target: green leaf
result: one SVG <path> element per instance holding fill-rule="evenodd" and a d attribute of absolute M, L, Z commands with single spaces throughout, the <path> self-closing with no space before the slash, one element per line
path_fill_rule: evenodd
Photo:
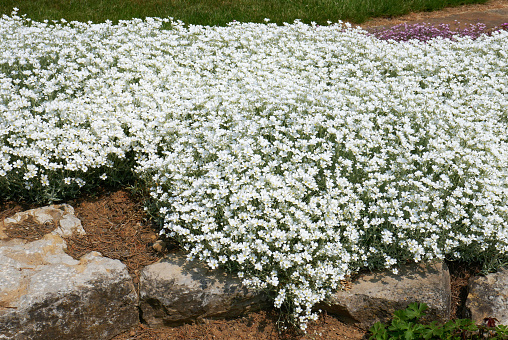
<path fill-rule="evenodd" d="M 424 315 L 425 310 L 427 310 L 428 306 L 424 303 L 412 303 L 406 308 L 405 313 L 407 318 L 410 319 L 418 319 Z"/>
<path fill-rule="evenodd" d="M 404 334 L 404 339 L 408 340 L 412 340 L 416 339 L 414 332 L 411 330 L 407 330 Z"/>
<path fill-rule="evenodd" d="M 407 314 L 407 310 L 398 310 L 394 312 L 394 320 L 398 320 L 407 321 L 408 319 Z"/>
<path fill-rule="evenodd" d="M 500 335 L 504 335 L 508 337 L 508 326 L 504 325 L 498 325 L 495 329 L 496 333 L 498 333 Z"/>
<path fill-rule="evenodd" d="M 380 322 L 376 322 L 369 330 L 372 334 L 369 339 L 374 340 L 387 340 L 388 338 L 388 333 L 384 324 Z"/>
<path fill-rule="evenodd" d="M 411 323 L 409 323 L 406 321 L 398 319 L 394 319 L 392 322 L 391 326 L 388 327 L 389 330 L 405 330 L 403 331 L 410 329 L 410 327 Z"/>
<path fill-rule="evenodd" d="M 436 328 L 433 329 L 429 327 L 422 330 L 420 333 L 423 338 L 427 340 L 430 339 L 434 338 L 432 337 L 442 338 L 443 333 L 442 329 Z"/>

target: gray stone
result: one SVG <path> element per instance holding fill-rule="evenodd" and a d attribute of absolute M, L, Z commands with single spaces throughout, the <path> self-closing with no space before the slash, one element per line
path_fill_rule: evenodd
<path fill-rule="evenodd" d="M 70 205 L 64 204 L 59 205 L 53 205 L 21 212 L 17 213 L 14 215 L 5 219 L 0 224 L 0 240 L 6 240 L 8 238 L 4 231 L 7 226 L 14 224 L 22 223 L 31 217 L 36 223 L 44 224 L 48 222 L 52 222 L 56 224 L 56 229 L 51 234 L 65 237 L 69 237 L 73 235 L 82 235 L 86 233 L 82 226 L 80 221 L 74 214 L 74 210 Z"/>
<path fill-rule="evenodd" d="M 4 225 L 11 223 L 22 223 L 24 216 L 32 215 L 37 222 L 43 223 L 51 219 L 56 220 L 59 227 L 53 232 L 36 241 L 30 242 L 19 239 L 8 239 L 0 240 L 0 339 L 109 339 L 139 323 L 138 298 L 132 280 L 125 267 L 120 261 L 102 257 L 100 253 L 92 252 L 82 257 L 79 261 L 74 259 L 65 253 L 66 244 L 60 235 L 70 235 L 83 229 L 69 214 L 73 211 L 67 205 L 64 209 L 31 211 L 26 214 L 18 214 L 4 221 Z"/>
<path fill-rule="evenodd" d="M 209 270 L 205 265 L 194 262 L 188 262 L 183 254 L 175 253 L 160 261 L 144 268 L 140 276 L 140 307 L 143 319 L 150 325 L 155 327 L 190 322 L 203 318 L 209 319 L 234 317 L 250 311 L 258 310 L 271 304 L 261 293 L 246 289 L 239 278 L 227 274 L 219 270 Z"/>
<path fill-rule="evenodd" d="M 469 292 L 466 302 L 466 316 L 474 320 L 476 324 L 482 323 L 484 319 L 490 317 L 495 318 L 499 321 L 496 324 L 508 325 L 508 268 L 504 268 L 495 273 L 471 278 L 468 285 Z"/>
<path fill-rule="evenodd" d="M 426 303 L 429 307 L 425 321 L 436 320 L 442 321 L 450 319 L 451 307 L 450 277 L 447 266 L 442 263 L 400 266 L 398 274 L 394 274 L 390 271 L 385 271 L 362 275 L 352 283 L 351 289 L 344 291 L 340 291 L 331 296 L 326 302 L 321 304 L 316 307 L 338 316 L 345 322 L 352 323 L 364 329 L 369 329 L 376 321 L 389 322 L 393 316 L 394 311 L 404 309 L 412 302 Z"/>

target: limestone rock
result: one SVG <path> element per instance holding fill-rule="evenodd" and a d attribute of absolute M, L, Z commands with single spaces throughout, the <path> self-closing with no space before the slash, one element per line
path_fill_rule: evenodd
<path fill-rule="evenodd" d="M 35 222 L 42 224 L 49 222 L 54 222 L 57 226 L 55 230 L 50 234 L 58 235 L 64 237 L 69 237 L 77 234 L 81 235 L 86 234 L 79 219 L 74 214 L 74 210 L 70 205 L 64 204 L 59 205 L 53 205 L 49 206 L 25 211 L 17 213 L 14 215 L 5 219 L 0 224 L 0 240 L 6 240 L 8 238 L 4 231 L 6 227 L 12 224 L 18 224 L 32 217 Z"/>
<path fill-rule="evenodd" d="M 426 303 L 428 307 L 426 321 L 450 319 L 451 307 L 450 277 L 447 266 L 441 262 L 427 265 L 423 264 L 402 266 L 397 274 L 387 271 L 363 275 L 353 282 L 350 290 L 337 292 L 325 302 L 316 307 L 339 316 L 343 321 L 355 324 L 364 329 L 368 329 L 375 323 L 379 321 L 384 322 L 390 321 L 393 316 L 394 311 L 404 309 L 412 302 Z"/>
<path fill-rule="evenodd" d="M 175 325 L 181 323 L 194 321 L 203 318 L 223 318 L 234 317 L 250 311 L 257 310 L 269 304 L 264 295 L 247 289 L 242 286 L 240 279 L 218 270 L 210 270 L 204 265 L 194 262 L 188 262 L 183 254 L 172 254 L 156 263 L 145 267 L 141 273 L 139 295 L 140 293 L 140 307 L 143 319 L 151 326 Z"/>
<path fill-rule="evenodd" d="M 139 320 L 137 305 L 138 300 L 135 288 L 124 264 L 119 261 L 102 257 L 100 253 L 92 252 L 82 257 L 79 261 L 74 259 L 65 253 L 66 243 L 59 235 L 65 235 L 82 230 L 81 223 L 77 223 L 71 216 L 65 216 L 73 211 L 67 206 L 63 209 L 55 208 L 62 212 L 60 217 L 58 211 L 40 209 L 48 214 L 29 212 L 40 223 L 44 223 L 46 218 L 58 219 L 60 228 L 38 240 L 31 242 L 19 239 L 0 240 L 0 339 L 109 339 L 137 324 Z M 22 223 L 24 214 L 20 213 L 3 223 Z"/>
<path fill-rule="evenodd" d="M 482 323 L 484 319 L 490 317 L 495 318 L 499 321 L 496 324 L 508 325 L 508 268 L 504 268 L 495 273 L 489 274 L 483 277 L 474 277 L 470 279 L 468 286 L 469 293 L 466 302 L 466 316 L 474 320 L 476 324 Z"/>

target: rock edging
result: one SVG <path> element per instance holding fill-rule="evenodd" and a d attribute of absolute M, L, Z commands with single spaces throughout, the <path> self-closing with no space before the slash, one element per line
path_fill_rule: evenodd
<path fill-rule="evenodd" d="M 428 264 L 413 264 L 400 267 L 398 275 L 388 271 L 365 274 L 356 279 L 348 291 L 340 291 L 331 296 L 325 303 L 319 305 L 319 308 L 332 314 L 341 316 L 344 321 L 355 324 L 363 329 L 368 329 L 377 322 L 389 322 L 396 310 L 405 309 L 411 301 L 425 302 L 429 307 L 425 321 L 442 320 L 450 320 L 451 303 L 450 274 L 445 263 L 439 262 Z"/>
<path fill-rule="evenodd" d="M 229 318 L 238 316 L 270 305 L 267 298 L 261 293 L 250 290 L 243 287 L 239 278 L 233 275 L 228 275 L 220 270 L 211 271 L 203 265 L 187 261 L 185 255 L 176 253 L 154 264 L 145 267 L 141 273 L 139 294 L 140 298 L 140 308 L 145 322 L 154 327 L 165 325 L 173 325 L 205 318 Z"/>
<path fill-rule="evenodd" d="M 20 239 L 10 239 L 3 233 L 0 242 L 0 339 L 109 339 L 118 334 L 131 328 L 139 322 L 138 306 L 138 296 L 131 278 L 124 264 L 119 261 L 103 257 L 99 252 L 90 252 L 77 261 L 65 253 L 66 244 L 62 237 L 77 233 L 84 233 L 81 222 L 74 216 L 72 206 L 60 205 L 31 210 L 17 214 L 3 221 L 0 230 L 4 230 L 9 224 L 20 223 L 31 217 L 39 223 L 53 222 L 57 225 L 54 231 L 45 235 L 41 239 L 30 242 Z"/>
<path fill-rule="evenodd" d="M 184 254 L 174 253 L 154 264 L 145 267 L 141 272 L 138 294 L 124 264 L 119 261 L 103 257 L 99 252 L 91 252 L 76 261 L 65 253 L 66 243 L 62 237 L 84 233 L 80 220 L 75 217 L 73 208 L 67 205 L 54 205 L 19 213 L 0 222 L 0 339 L 109 339 L 136 326 L 141 319 L 152 327 L 174 325 L 206 318 L 229 318 L 270 306 L 269 300 L 261 293 L 243 288 L 240 279 L 219 270 L 212 271 L 202 264 L 187 261 Z M 367 329 L 377 321 L 388 322 L 396 309 L 405 309 L 410 302 L 424 302 L 430 306 L 427 321 L 449 319 L 451 307 L 450 276 L 445 263 L 438 263 L 401 266 L 397 275 L 388 271 L 362 275 L 352 282 L 350 289 L 338 292 L 316 307 L 336 316 L 343 321 Z M 479 324 L 486 316 L 498 318 L 500 324 L 508 324 L 508 270 L 502 270 L 498 273 L 471 279 L 466 307 L 472 319 Z M 4 231 L 10 224 L 23 223 L 28 219 L 41 223 L 53 222 L 56 228 L 38 240 L 30 242 L 20 239 L 9 239 Z"/>

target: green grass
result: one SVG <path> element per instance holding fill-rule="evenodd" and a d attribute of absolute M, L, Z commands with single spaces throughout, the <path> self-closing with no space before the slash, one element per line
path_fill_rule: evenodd
<path fill-rule="evenodd" d="M 68 21 L 96 22 L 127 20 L 134 18 L 157 17 L 171 17 L 189 24 L 214 25 L 223 25 L 234 20 L 244 22 L 262 22 L 266 18 L 270 18 L 272 22 L 279 24 L 286 22 L 291 23 L 296 19 L 300 19 L 306 23 L 314 22 L 325 25 L 327 21 L 335 22 L 339 20 L 348 21 L 359 24 L 371 17 L 385 17 L 401 15 L 413 11 L 431 11 L 441 9 L 445 7 L 474 3 L 484 3 L 488 0 L 20 0 L 0 0 L 0 13 L 9 15 L 14 7 L 19 8 L 19 14 L 25 14 L 30 18 L 37 21 L 66 19 Z"/>

